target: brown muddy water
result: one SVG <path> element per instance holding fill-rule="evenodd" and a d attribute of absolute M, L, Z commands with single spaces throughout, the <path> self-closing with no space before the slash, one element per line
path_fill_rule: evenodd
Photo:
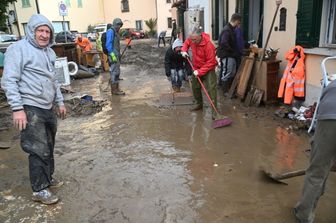
<path fill-rule="evenodd" d="M 86 116 L 71 116 L 64 120 L 60 120 L 55 149 L 56 170 L 55 177 L 62 179 L 66 184 L 54 192 L 62 199 L 58 204 L 49 206 L 32 202 L 29 181 L 27 156 L 19 147 L 19 133 L 12 129 L 0 131 L 1 140 L 12 142 L 12 148 L 0 151 L 0 222 L 91 222 L 134 223 L 226 223 L 265 222 L 286 223 L 295 222 L 290 212 L 300 195 L 304 177 L 298 177 L 287 180 L 288 185 L 280 185 L 267 181 L 260 176 L 260 166 L 275 172 L 284 172 L 306 167 L 308 159 L 304 151 L 309 148 L 309 137 L 303 132 L 290 132 L 280 119 L 273 119 L 273 108 L 256 108 L 246 109 L 219 96 L 220 109 L 234 120 L 233 126 L 217 129 L 211 129 L 211 111 L 209 107 L 199 112 L 189 112 L 190 106 L 160 106 L 160 95 L 171 91 L 169 82 L 165 78 L 163 66 L 164 48 L 158 49 L 154 41 L 135 41 L 131 49 L 126 51 L 122 67 L 122 75 L 121 88 L 127 92 L 126 96 L 111 96 L 106 90 L 108 74 L 102 74 L 94 78 L 73 81 L 72 88 L 79 94 L 91 94 L 94 100 L 107 100 L 101 112 Z M 335 173 L 330 173 L 327 191 L 318 204 L 316 222 L 329 223 L 336 222 L 335 203 L 335 194 L 336 182 Z M 186 84 L 183 91 L 191 91 Z"/>

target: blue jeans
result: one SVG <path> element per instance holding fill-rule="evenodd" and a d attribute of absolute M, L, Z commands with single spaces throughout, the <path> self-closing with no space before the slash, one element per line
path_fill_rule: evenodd
<path fill-rule="evenodd" d="M 171 78 L 172 86 L 182 87 L 180 86 L 182 86 L 182 82 L 185 78 L 185 74 L 183 69 L 178 69 L 180 70 L 175 69 L 171 69 Z"/>
<path fill-rule="evenodd" d="M 57 129 L 57 118 L 55 112 L 51 109 L 42 109 L 37 107 L 24 105 L 24 107 L 27 117 L 27 123 L 26 129 L 22 130 L 21 135 L 21 146 L 24 151 L 29 154 L 29 170 L 31 186 L 33 191 L 36 192 L 46 188 L 49 186 L 54 172 L 54 153 L 55 137 Z"/>
<path fill-rule="evenodd" d="M 110 69 L 111 83 L 113 84 L 117 84 L 119 82 L 120 72 L 120 63 L 119 61 L 115 62 L 113 62 L 112 63 L 111 58 L 112 57 L 108 56 L 109 63 L 110 65 Z"/>

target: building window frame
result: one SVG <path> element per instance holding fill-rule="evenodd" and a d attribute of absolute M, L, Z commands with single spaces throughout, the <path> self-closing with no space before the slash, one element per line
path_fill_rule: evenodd
<path fill-rule="evenodd" d="M 26 8 L 31 7 L 30 1 L 28 0 L 22 0 L 22 8 Z"/>
<path fill-rule="evenodd" d="M 283 7 L 283 8 L 280 9 L 280 14 L 279 27 L 279 31 L 286 31 L 286 27 L 287 13 L 287 9 Z"/>
<path fill-rule="evenodd" d="M 172 17 L 167 17 L 167 26 L 170 30 L 172 27 Z"/>
<path fill-rule="evenodd" d="M 135 21 L 136 25 L 135 23 L 136 30 L 143 30 L 143 21 L 141 20 L 137 20 Z"/>
<path fill-rule="evenodd" d="M 65 3 L 67 7 L 71 7 L 71 0 L 65 0 Z"/>
<path fill-rule="evenodd" d="M 121 12 L 129 12 L 130 11 L 129 8 L 129 1 L 127 0 L 121 0 Z"/>
<path fill-rule="evenodd" d="M 77 0 L 77 7 L 79 8 L 83 8 L 83 1 L 81 0 Z"/>
<path fill-rule="evenodd" d="M 324 0 L 323 2 L 322 15 L 326 15 L 327 16 L 322 16 L 321 24 L 320 37 L 320 47 L 336 48 L 336 20 L 336 0 Z"/>

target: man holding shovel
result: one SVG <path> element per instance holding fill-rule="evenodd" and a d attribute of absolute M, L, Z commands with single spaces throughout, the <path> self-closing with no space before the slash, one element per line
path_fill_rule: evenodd
<path fill-rule="evenodd" d="M 336 160 L 336 141 L 335 137 L 336 133 L 336 106 L 335 102 L 336 92 L 336 81 L 332 81 L 325 89 L 321 97 L 319 106 L 317 111 L 317 125 L 311 145 L 311 154 L 309 167 L 307 167 L 303 190 L 301 198 L 295 207 L 293 211 L 296 218 L 300 223 L 310 223 L 314 222 L 314 212 L 319 198 L 323 195 L 330 170 Z"/>
<path fill-rule="evenodd" d="M 215 107 L 217 107 L 217 94 L 216 90 L 217 84 L 215 70 L 217 63 L 215 52 L 215 47 L 211 41 L 209 35 L 203 32 L 201 27 L 194 27 L 185 41 L 181 50 L 181 55 L 186 58 L 190 57 L 187 52 L 191 47 L 192 55 L 192 63 L 194 70 L 193 72 L 192 85 L 193 94 L 196 101 L 196 105 L 190 111 L 195 111 L 203 109 L 203 102 L 202 97 L 201 86 L 197 78 L 198 76 L 204 84 L 206 88 Z M 215 119 L 217 114 L 213 110 L 212 114 L 212 118 Z"/>

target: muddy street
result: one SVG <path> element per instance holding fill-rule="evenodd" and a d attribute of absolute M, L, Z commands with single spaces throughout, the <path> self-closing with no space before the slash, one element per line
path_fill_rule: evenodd
<path fill-rule="evenodd" d="M 160 95 L 170 93 L 171 87 L 165 76 L 163 63 L 165 48 L 157 48 L 157 42 L 152 40 L 135 40 L 131 49 L 126 50 L 121 66 L 121 88 L 126 92 L 126 96 L 112 96 L 107 87 L 108 73 L 104 73 L 92 78 L 73 81 L 71 87 L 78 95 L 89 94 L 95 100 L 104 102 L 102 109 L 89 115 L 72 115 L 65 120 L 59 120 L 55 151 L 55 160 L 56 164 L 55 177 L 62 179 L 66 185 L 54 191 L 62 200 L 55 205 L 47 206 L 31 201 L 31 190 L 29 181 L 27 156 L 20 148 L 19 133 L 12 128 L 0 130 L 1 141 L 9 141 L 11 145 L 10 149 L 0 150 L 0 222 L 102 222 L 125 223 L 230 223 L 265 222 L 286 223 L 295 222 L 290 212 L 300 195 L 303 184 L 303 177 L 296 177 L 285 181 L 288 185 L 275 184 L 262 178 L 259 171 L 262 167 L 274 172 L 284 172 L 305 168 L 309 159 L 305 152 L 309 147 L 309 136 L 302 131 L 290 131 L 287 123 L 273 115 L 275 107 L 245 108 L 236 101 L 230 101 L 219 95 L 219 109 L 233 119 L 233 126 L 212 130 L 211 109 L 208 105 L 203 111 L 189 112 L 190 105 L 163 106 L 160 100 Z M 328 189 L 320 201 L 316 213 L 316 222 L 329 223 L 335 222 L 336 214 L 334 210 L 336 181 L 335 174 L 331 172 L 328 183 Z M 1 116 L 1 125 L 10 125 L 10 113 Z M 187 82 L 181 90 L 191 92 Z M 65 98 L 74 96 L 66 93 Z M 1 113 L 5 112 L 7 108 L 2 108 Z"/>

